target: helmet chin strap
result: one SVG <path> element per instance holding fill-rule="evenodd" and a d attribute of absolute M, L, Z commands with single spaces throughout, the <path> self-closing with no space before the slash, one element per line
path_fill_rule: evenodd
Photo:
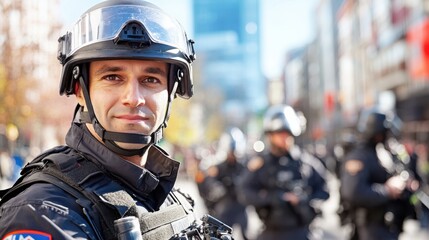
<path fill-rule="evenodd" d="M 116 153 L 123 156 L 131 156 L 138 155 L 142 156 L 146 152 L 150 145 L 155 144 L 161 140 L 162 136 L 162 130 L 165 124 L 163 123 L 155 132 L 150 135 L 146 135 L 134 133 L 123 133 L 119 132 L 107 131 L 99 122 L 95 115 L 93 107 L 89 96 L 89 92 L 84 80 L 84 76 L 88 77 L 86 64 L 82 64 L 82 73 L 79 73 L 79 67 L 75 67 L 73 71 L 73 77 L 79 78 L 79 82 L 83 92 L 87 107 L 87 111 L 83 111 L 83 106 L 80 115 L 80 122 L 89 123 L 93 125 L 95 131 L 100 137 L 107 148 Z M 142 144 L 147 145 L 142 148 L 138 149 L 126 149 L 121 147 L 116 144 L 116 142 L 119 142 L 135 144 Z M 170 105 L 170 100 L 167 104 Z"/>

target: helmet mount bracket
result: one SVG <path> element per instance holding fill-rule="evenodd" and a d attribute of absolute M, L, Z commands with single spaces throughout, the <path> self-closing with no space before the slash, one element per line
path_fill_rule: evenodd
<path fill-rule="evenodd" d="M 146 47 L 151 45 L 151 41 L 149 36 L 147 33 L 146 29 L 140 23 L 136 22 L 130 22 L 125 26 L 114 40 L 114 43 L 119 45 L 122 44 L 127 44 L 132 48 L 141 48 Z"/>

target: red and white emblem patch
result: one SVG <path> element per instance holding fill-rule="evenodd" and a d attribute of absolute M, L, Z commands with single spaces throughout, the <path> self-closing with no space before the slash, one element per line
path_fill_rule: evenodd
<path fill-rule="evenodd" d="M 7 234 L 1 239 L 3 240 L 52 240 L 52 236 L 50 234 L 38 231 L 30 230 L 16 230 L 18 231 L 14 231 Z"/>

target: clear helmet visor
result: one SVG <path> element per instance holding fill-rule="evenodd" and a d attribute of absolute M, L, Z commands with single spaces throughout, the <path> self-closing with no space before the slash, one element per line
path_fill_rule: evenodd
<path fill-rule="evenodd" d="M 71 32 L 68 33 L 68 46 L 63 49 L 66 56 L 70 56 L 77 50 L 83 46 L 102 41 L 114 40 L 120 33 L 123 28 L 130 22 L 137 22 L 142 24 L 153 42 L 156 43 L 168 45 L 177 49 L 189 56 L 190 51 L 186 34 L 179 22 L 175 19 L 169 16 L 159 9 L 148 6 L 124 5 L 118 5 L 116 6 L 109 6 L 96 9 L 86 12 L 75 24 Z"/>
<path fill-rule="evenodd" d="M 303 119 L 299 117 L 293 108 L 289 106 L 277 105 L 272 107 L 266 112 L 263 124 L 265 132 L 269 132 L 285 130 L 289 132 L 296 137 L 301 134 L 305 127 L 302 122 Z"/>

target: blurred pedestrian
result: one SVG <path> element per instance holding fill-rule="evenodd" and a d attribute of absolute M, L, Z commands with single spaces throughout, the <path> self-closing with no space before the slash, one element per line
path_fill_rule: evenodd
<path fill-rule="evenodd" d="M 263 240 L 304 239 L 311 239 L 310 225 L 320 211 L 320 203 L 329 198 L 329 194 L 325 178 L 326 170 L 318 159 L 301 149 L 295 143 L 295 138 L 302 133 L 302 124 L 294 109 L 289 106 L 279 105 L 270 107 L 265 114 L 263 125 L 264 132 L 269 144 L 266 150 L 249 161 L 247 165 L 248 171 L 242 180 L 242 194 L 240 199 L 246 203 L 253 206 L 263 223 L 264 227 L 258 238 Z"/>
<path fill-rule="evenodd" d="M 409 199 L 418 186 L 415 164 L 416 159 L 405 152 L 405 148 L 395 141 L 395 145 L 389 144 L 389 139 L 394 136 L 398 137 L 400 132 L 400 120 L 393 111 L 386 112 L 380 111 L 376 106 L 362 111 L 357 126 L 357 130 L 360 135 L 358 142 L 345 158 L 345 161 L 341 168 L 341 178 L 340 195 L 345 208 L 350 215 L 355 231 L 351 234 L 350 239 L 374 240 L 379 239 L 397 239 L 403 230 L 403 224 L 405 219 L 414 215 L 414 210 Z"/>
<path fill-rule="evenodd" d="M 133 233 L 132 239 L 169 239 L 175 235 L 180 240 L 186 228 L 195 236 L 198 232 L 194 226 L 193 201 L 185 194 L 173 188 L 178 174 L 179 162 L 172 159 L 158 145 L 168 120 L 173 99 L 177 96 L 189 98 L 193 95 L 192 71 L 191 65 L 195 58 L 193 44 L 177 21 L 152 3 L 139 0 L 108 0 L 97 4 L 81 15 L 73 28 L 59 39 L 58 58 L 63 67 L 59 94 L 75 95 L 77 102 L 73 121 L 66 137 L 66 145 L 47 150 L 24 167 L 21 177 L 12 188 L 2 194 L 0 205 L 0 239 L 120 239 L 129 232 Z M 209 233 L 205 232 L 214 238 L 219 237 L 220 232 L 214 231 Z"/>

